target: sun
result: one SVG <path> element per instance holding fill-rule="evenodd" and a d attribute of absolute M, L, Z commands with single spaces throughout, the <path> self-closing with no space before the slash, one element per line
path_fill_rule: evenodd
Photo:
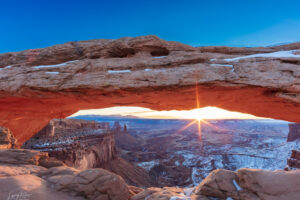
<path fill-rule="evenodd" d="M 200 121 L 204 120 L 204 118 L 200 116 L 196 116 L 195 119 L 196 120 L 199 122 L 202 122 Z"/>

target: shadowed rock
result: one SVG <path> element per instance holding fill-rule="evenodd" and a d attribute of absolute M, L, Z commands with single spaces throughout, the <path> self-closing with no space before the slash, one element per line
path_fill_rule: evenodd
<path fill-rule="evenodd" d="M 10 130 L 6 128 L 2 127 L 0 127 L 0 149 L 3 149 L 14 148 L 17 141 L 16 140 Z"/>

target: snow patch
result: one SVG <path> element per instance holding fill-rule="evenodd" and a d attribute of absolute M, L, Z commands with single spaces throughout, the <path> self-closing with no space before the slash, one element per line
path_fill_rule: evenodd
<path fill-rule="evenodd" d="M 48 74 L 57 75 L 61 72 L 45 72 L 45 74 Z"/>
<path fill-rule="evenodd" d="M 186 188 L 184 189 L 184 193 L 186 196 L 190 196 L 194 190 L 193 186 L 192 188 Z"/>
<path fill-rule="evenodd" d="M 241 189 L 241 187 L 237 184 L 236 180 L 233 180 L 233 183 L 235 187 L 237 190 L 238 191 L 242 190 Z"/>
<path fill-rule="evenodd" d="M 224 59 L 224 60 L 229 62 L 241 60 L 240 59 L 252 58 L 263 57 L 284 58 L 300 58 L 300 55 L 297 55 L 293 53 L 300 50 L 290 50 L 288 51 L 281 51 L 269 53 L 252 54 L 252 55 L 238 57 L 234 58 Z"/>
<path fill-rule="evenodd" d="M 230 67 L 232 72 L 236 71 L 235 70 L 233 65 L 227 64 L 210 64 L 211 66 L 218 67 Z"/>
<path fill-rule="evenodd" d="M 62 67 L 74 62 L 76 62 L 79 60 L 73 60 L 75 61 L 70 61 L 63 63 L 52 65 L 44 65 L 34 66 L 31 68 L 38 69 L 49 68 L 53 68 Z"/>
<path fill-rule="evenodd" d="M 155 56 L 152 58 L 159 58 L 157 59 L 161 58 L 168 57 L 166 56 Z"/>
<path fill-rule="evenodd" d="M 13 66 L 9 65 L 11 66 L 7 66 L 3 68 L 0 68 L 0 70 L 7 69 L 9 69 Z"/>
<path fill-rule="evenodd" d="M 132 71 L 130 70 L 108 70 L 108 73 L 111 74 L 124 73 L 128 73 Z"/>
<path fill-rule="evenodd" d="M 147 72 L 153 70 L 148 68 L 143 70 Z"/>
<path fill-rule="evenodd" d="M 159 165 L 159 161 L 157 160 L 152 160 L 154 161 L 143 162 L 136 164 L 139 166 L 147 170 L 148 171 L 150 171 L 154 166 Z"/>
<path fill-rule="evenodd" d="M 233 67 L 233 65 L 227 64 L 210 64 L 211 66 L 220 67 Z"/>

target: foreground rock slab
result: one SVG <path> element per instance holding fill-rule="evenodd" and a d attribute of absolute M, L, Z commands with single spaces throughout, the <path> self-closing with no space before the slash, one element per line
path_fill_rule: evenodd
<path fill-rule="evenodd" d="M 81 197 L 76 197 L 66 193 L 62 192 L 58 192 L 48 187 L 47 182 L 39 177 L 32 175 L 20 175 L 18 176 L 4 177 L 0 177 L 0 199 L 7 200 L 44 200 L 85 200 Z"/>
<path fill-rule="evenodd" d="M 51 183 L 53 188 L 58 191 L 62 191 L 84 197 L 88 199 L 95 200 L 128 200 L 130 196 L 129 188 L 125 182 L 121 177 L 106 170 L 97 168 L 98 169 L 90 169 L 82 171 L 78 171 L 72 168 L 64 167 L 60 167 L 56 168 L 50 168 L 47 172 L 39 174 L 42 177 L 50 183 Z"/>
<path fill-rule="evenodd" d="M 214 197 L 222 199 L 225 199 L 229 197 L 236 200 L 262 200 L 260 199 L 269 200 L 294 200 L 299 198 L 300 194 L 300 170 L 292 171 L 268 171 L 264 170 L 252 169 L 242 168 L 244 169 L 240 169 L 236 172 L 220 169 L 211 172 L 209 176 L 195 189 L 195 194 L 202 195 L 209 197 Z"/>

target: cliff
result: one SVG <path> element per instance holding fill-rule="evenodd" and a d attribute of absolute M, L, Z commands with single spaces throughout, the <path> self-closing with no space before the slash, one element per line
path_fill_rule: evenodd
<path fill-rule="evenodd" d="M 109 123 L 90 121 L 75 119 L 53 119 L 40 131 L 29 140 L 24 143 L 23 148 L 35 150 L 48 153 L 50 157 L 53 157 L 63 162 L 69 166 L 81 170 L 93 168 L 103 168 L 118 174 L 124 178 L 128 184 L 140 186 L 151 186 L 152 184 L 146 171 L 142 168 L 136 166 L 118 157 L 115 144 L 115 136 L 119 129 L 110 128 Z"/>
<path fill-rule="evenodd" d="M 287 141 L 290 142 L 295 140 L 300 139 L 300 124 L 298 123 L 292 123 L 294 124 L 289 124 L 289 130 L 288 137 Z"/>
<path fill-rule="evenodd" d="M 99 123 L 73 119 L 53 119 L 39 132 L 26 142 L 24 143 L 23 148 L 33 149 L 44 152 L 48 152 L 50 157 L 55 157 L 70 166 L 80 169 L 84 169 L 97 167 L 104 163 L 108 162 L 116 157 L 114 135 L 110 131 L 108 123 Z"/>

